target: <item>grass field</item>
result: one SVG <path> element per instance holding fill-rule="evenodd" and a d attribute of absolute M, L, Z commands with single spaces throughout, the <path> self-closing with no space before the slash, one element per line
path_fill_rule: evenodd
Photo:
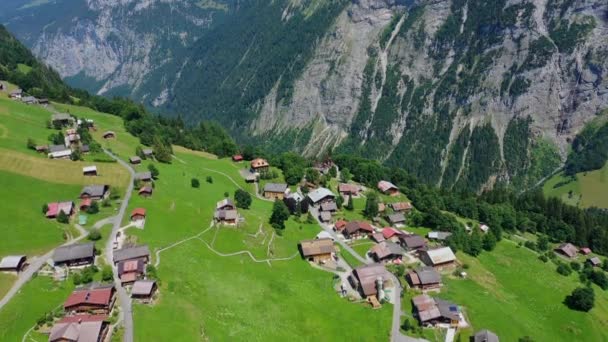
<path fill-rule="evenodd" d="M 608 208 L 608 162 L 602 169 L 578 174 L 572 179 L 566 177 L 560 173 L 547 180 L 543 187 L 543 192 L 548 196 L 558 197 L 567 203 L 585 208 L 593 206 L 603 208 Z"/>
<path fill-rule="evenodd" d="M 8 273 L 0 273 L 0 298 L 2 298 L 9 290 L 16 279 L 16 275 Z"/>
<path fill-rule="evenodd" d="M 21 341 L 26 332 L 35 325 L 37 320 L 46 313 L 51 311 L 63 303 L 73 288 L 72 282 L 55 283 L 49 277 L 36 277 L 25 285 L 21 290 L 0 312 L 0 341 Z"/>
<path fill-rule="evenodd" d="M 549 263 L 545 264 L 538 260 L 536 254 L 524 248 L 518 248 L 515 243 L 506 240 L 499 243 L 492 253 L 483 253 L 476 259 L 458 252 L 459 260 L 470 265 L 468 279 L 444 278 L 444 287 L 440 295 L 464 306 L 468 317 L 472 323 L 474 331 L 485 328 L 492 330 L 500 336 L 501 340 L 514 341 L 523 336 L 529 335 L 536 341 L 604 341 L 608 339 L 608 332 L 605 328 L 608 323 L 608 293 L 596 287 L 596 307 L 588 314 L 570 310 L 562 303 L 565 297 L 577 286 L 581 286 L 575 274 L 565 278 L 555 271 L 555 265 Z"/>

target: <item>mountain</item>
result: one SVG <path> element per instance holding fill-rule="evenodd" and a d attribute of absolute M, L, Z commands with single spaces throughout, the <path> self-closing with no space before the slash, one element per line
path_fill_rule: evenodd
<path fill-rule="evenodd" d="M 178 114 L 189 124 L 212 118 L 227 127 L 243 142 L 258 141 L 277 151 L 291 149 L 313 157 L 330 149 L 375 158 L 393 166 L 401 166 L 423 180 L 450 189 L 480 190 L 505 182 L 519 188 L 531 187 L 562 165 L 575 135 L 608 105 L 608 4 L 603 0 L 293 0 L 257 1 L 121 0 L 33 1 L 12 0 L 0 5 L 1 20 L 72 85 L 82 85 L 101 94 L 125 94 L 171 116 Z"/>

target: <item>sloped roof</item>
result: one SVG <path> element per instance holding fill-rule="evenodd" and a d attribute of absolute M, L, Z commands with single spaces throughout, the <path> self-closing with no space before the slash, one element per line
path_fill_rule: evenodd
<path fill-rule="evenodd" d="M 422 285 L 434 284 L 441 283 L 441 276 L 434 268 L 426 266 L 427 267 L 422 267 L 415 270 L 415 272 Z"/>
<path fill-rule="evenodd" d="M 260 158 L 256 158 L 251 161 L 251 168 L 258 168 L 265 167 L 269 166 L 269 163 L 264 159 Z"/>
<path fill-rule="evenodd" d="M 54 250 L 53 256 L 53 260 L 55 263 L 88 258 L 92 258 L 95 256 L 94 251 L 94 243 L 82 243 L 78 244 L 75 244 L 59 247 Z"/>
<path fill-rule="evenodd" d="M 149 249 L 147 245 L 141 245 L 139 246 L 129 247 L 121 249 L 114 251 L 113 256 L 114 262 L 116 263 L 120 261 L 145 257 L 149 257 L 150 253 Z"/>
<path fill-rule="evenodd" d="M 97 167 L 95 166 L 86 166 L 84 167 L 83 168 L 83 173 L 92 172 L 97 172 Z"/>
<path fill-rule="evenodd" d="M 435 249 L 421 252 L 427 254 L 429 258 L 434 265 L 454 261 L 457 259 L 453 252 L 449 247 L 443 247 L 441 248 Z"/>
<path fill-rule="evenodd" d="M 555 249 L 559 251 L 560 251 L 570 257 L 575 257 L 577 253 L 578 249 L 577 247 L 570 243 L 564 243 Z"/>
<path fill-rule="evenodd" d="M 382 180 L 383 181 L 379 181 L 377 186 L 380 191 L 385 192 L 392 189 L 398 190 L 397 186 L 392 183 L 391 182 Z"/>
<path fill-rule="evenodd" d="M 332 202 L 329 202 L 321 204 L 321 210 L 324 211 L 336 211 L 338 210 L 337 205 L 335 202 L 331 201 Z"/>
<path fill-rule="evenodd" d="M 350 234 L 354 233 L 360 230 L 368 231 L 369 232 L 373 232 L 373 228 L 369 223 L 360 221 L 350 221 L 352 222 L 348 222 L 345 226 L 343 230 Z"/>
<path fill-rule="evenodd" d="M 484 329 L 476 333 L 473 338 L 474 342 L 499 342 L 499 338 L 498 337 L 494 332 Z"/>
<path fill-rule="evenodd" d="M 48 147 L 48 151 L 51 153 L 59 152 L 69 150 L 65 145 L 51 145 Z"/>
<path fill-rule="evenodd" d="M 320 214 L 320 218 L 323 222 L 327 222 L 331 221 L 332 217 L 332 216 L 331 212 L 327 211 L 321 211 Z"/>
<path fill-rule="evenodd" d="M 83 188 L 80 194 L 81 196 L 86 194 L 92 197 L 102 197 L 108 189 L 108 185 L 88 185 L 84 187 Z"/>
<path fill-rule="evenodd" d="M 139 258 L 141 259 L 135 259 L 120 261 L 117 266 L 119 276 L 123 275 L 125 273 L 137 273 L 142 274 L 144 273 L 145 263 L 144 259 Z"/>
<path fill-rule="evenodd" d="M 131 216 L 132 217 L 137 215 L 146 216 L 146 209 L 142 208 L 136 208 L 132 211 Z"/>
<path fill-rule="evenodd" d="M 444 240 L 448 238 L 448 237 L 452 235 L 452 233 L 448 232 L 429 232 L 427 235 L 428 239 Z"/>
<path fill-rule="evenodd" d="M 370 252 L 376 255 L 377 258 L 382 259 L 389 256 L 402 255 L 404 251 L 400 246 L 395 243 L 391 241 L 384 241 L 376 245 L 371 248 Z"/>
<path fill-rule="evenodd" d="M 418 235 L 412 234 L 413 235 L 408 235 L 403 237 L 402 240 L 403 240 L 405 245 L 409 248 L 418 248 L 422 247 L 426 245 L 426 242 L 424 238 Z"/>
<path fill-rule="evenodd" d="M 410 210 L 413 208 L 411 203 L 409 202 L 395 202 L 397 203 L 392 203 L 391 206 L 395 211 L 405 211 Z"/>
<path fill-rule="evenodd" d="M 68 340 L 68 341 L 85 342 L 93 342 L 98 340 L 103 328 L 103 321 L 87 321 L 83 322 L 56 323 L 51 330 L 49 337 L 49 342 Z"/>
<path fill-rule="evenodd" d="M 145 171 L 147 172 L 142 172 L 136 173 L 135 178 L 138 180 L 147 180 L 152 179 L 152 175 L 150 171 Z"/>
<path fill-rule="evenodd" d="M 78 289 L 74 290 L 71 294 L 66 300 L 64 304 L 64 308 L 69 308 L 78 305 L 83 305 L 87 304 L 96 305 L 109 305 L 111 301 L 113 294 L 113 286 L 104 286 L 97 288 L 88 288 Z"/>
<path fill-rule="evenodd" d="M 334 244 L 332 239 L 328 238 L 322 238 L 320 239 L 304 240 L 300 242 L 300 246 L 304 257 L 315 256 L 315 255 L 326 254 L 335 252 Z"/>
<path fill-rule="evenodd" d="M 152 293 L 154 286 L 157 282 L 153 280 L 139 280 L 134 283 L 131 293 L 133 295 L 149 295 Z"/>
<path fill-rule="evenodd" d="M 405 222 L 405 216 L 402 214 L 404 213 L 397 212 L 399 213 L 394 213 L 390 215 L 388 215 L 388 221 L 392 224 Z"/>
<path fill-rule="evenodd" d="M 26 258 L 26 256 L 22 255 L 16 255 L 12 256 L 5 256 L 0 262 L 0 269 L 13 269 L 19 267 L 19 266 Z"/>
<path fill-rule="evenodd" d="M 287 184 L 281 183 L 266 183 L 263 190 L 265 192 L 280 193 L 284 193 L 288 187 Z"/>
<path fill-rule="evenodd" d="M 345 183 L 340 183 L 338 186 L 338 191 L 342 193 L 344 192 L 349 193 L 357 193 L 360 191 L 360 187 L 358 185 Z"/>
<path fill-rule="evenodd" d="M 232 208 L 235 208 L 235 205 L 233 201 L 229 198 L 226 198 L 216 203 L 216 209 L 224 208 L 224 207 L 228 206 Z"/>
<path fill-rule="evenodd" d="M 390 238 L 396 235 L 399 236 L 403 236 L 406 234 L 402 231 L 391 227 L 387 227 L 382 230 L 382 234 L 386 240 L 387 239 Z"/>
<path fill-rule="evenodd" d="M 353 271 L 354 276 L 358 279 L 365 296 L 373 295 L 377 293 L 376 281 L 379 277 L 385 279 L 387 272 L 383 265 L 379 264 L 370 264 L 355 268 Z"/>
<path fill-rule="evenodd" d="M 307 193 L 307 197 L 314 203 L 316 203 L 327 197 L 331 197 L 334 198 L 335 196 L 330 190 L 326 188 L 321 187 Z"/>
<path fill-rule="evenodd" d="M 52 114 L 51 119 L 53 121 L 62 121 L 71 120 L 72 118 L 70 114 L 64 113 L 54 113 L 56 114 Z"/>

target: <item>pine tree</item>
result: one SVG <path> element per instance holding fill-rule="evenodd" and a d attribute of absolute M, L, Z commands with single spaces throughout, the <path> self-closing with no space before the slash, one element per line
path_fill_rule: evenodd
<path fill-rule="evenodd" d="M 364 212 L 365 217 L 371 220 L 371 219 L 375 218 L 378 214 L 378 198 L 377 194 L 373 193 L 368 193 L 365 207 Z"/>
<path fill-rule="evenodd" d="M 345 208 L 345 209 L 349 211 L 353 211 L 354 209 L 354 204 L 352 194 L 350 194 L 348 200 L 348 202 Z"/>

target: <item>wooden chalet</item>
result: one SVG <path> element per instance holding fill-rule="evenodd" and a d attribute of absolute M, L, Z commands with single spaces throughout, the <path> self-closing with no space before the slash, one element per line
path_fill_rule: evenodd
<path fill-rule="evenodd" d="M 146 209 L 142 208 L 135 208 L 132 212 L 130 216 L 130 220 L 133 221 L 140 221 L 145 219 L 146 217 Z"/>
<path fill-rule="evenodd" d="M 275 199 L 283 200 L 285 196 L 288 191 L 288 185 L 283 183 L 268 183 L 264 185 L 263 192 L 263 196 L 268 199 L 277 200 Z"/>
<path fill-rule="evenodd" d="M 56 248 L 53 253 L 52 259 L 55 267 L 62 266 L 73 267 L 93 264 L 95 260 L 95 252 L 94 243 L 82 243 L 63 246 Z"/>
<path fill-rule="evenodd" d="M 369 223 L 361 221 L 351 221 L 346 224 L 342 232 L 345 238 L 350 239 L 357 239 L 364 238 L 368 236 L 374 232 L 373 227 Z"/>
<path fill-rule="evenodd" d="M 382 180 L 378 182 L 377 186 L 379 191 L 386 195 L 395 196 L 399 194 L 399 190 L 397 186 L 390 182 Z"/>
<path fill-rule="evenodd" d="M 410 287 L 425 291 L 426 290 L 438 289 L 442 286 L 441 276 L 433 267 L 424 266 L 411 271 L 406 275 L 406 279 Z"/>
<path fill-rule="evenodd" d="M 322 264 L 332 259 L 334 255 L 335 250 L 332 238 L 322 238 L 320 239 L 304 240 L 299 243 L 299 249 L 301 254 L 303 258 L 309 261 Z"/>
<path fill-rule="evenodd" d="M 149 303 L 152 299 L 157 290 L 157 284 L 155 280 L 139 280 L 135 282 L 131 290 L 131 297 L 145 303 Z"/>
<path fill-rule="evenodd" d="M 97 315 L 77 314 L 79 315 L 67 316 L 54 324 L 49 334 L 49 342 L 101 342 L 106 340 L 110 325 L 107 315 Z"/>
<path fill-rule="evenodd" d="M 64 303 L 64 309 L 66 313 L 79 314 L 79 313 L 98 314 L 110 314 L 113 308 L 115 300 L 115 290 L 114 285 L 104 285 L 95 284 L 74 290 Z"/>
<path fill-rule="evenodd" d="M 252 172 L 264 172 L 269 170 L 270 165 L 265 159 L 259 158 L 255 158 L 257 159 L 252 160 L 250 164 L 250 168 Z"/>

